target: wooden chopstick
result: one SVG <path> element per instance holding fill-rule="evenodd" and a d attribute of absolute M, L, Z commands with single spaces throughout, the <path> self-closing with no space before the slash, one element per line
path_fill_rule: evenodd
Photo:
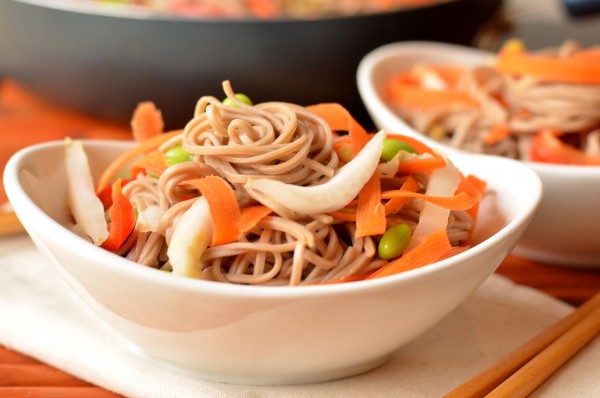
<path fill-rule="evenodd" d="M 599 292 L 569 315 L 562 319 L 509 354 L 498 362 L 444 396 L 446 398 L 507 397 L 525 397 L 596 336 L 600 331 L 600 294 Z"/>
<path fill-rule="evenodd" d="M 0 237 L 2 237 L 20 234 L 25 232 L 24 228 L 18 218 L 14 212 L 0 212 Z"/>

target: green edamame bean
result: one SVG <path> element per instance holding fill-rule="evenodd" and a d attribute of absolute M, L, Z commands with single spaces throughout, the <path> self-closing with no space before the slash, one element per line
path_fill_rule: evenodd
<path fill-rule="evenodd" d="M 415 154 L 419 153 L 412 147 L 412 146 L 405 142 L 400 140 L 394 139 L 386 139 L 383 143 L 381 159 L 385 161 L 389 161 L 393 159 L 400 151 L 404 151 Z"/>
<path fill-rule="evenodd" d="M 401 255 L 408 245 L 412 236 L 412 232 L 410 226 L 406 224 L 397 224 L 386 231 L 381 238 L 378 245 L 378 253 L 380 258 L 388 260 L 395 258 Z"/>
<path fill-rule="evenodd" d="M 169 166 L 191 160 L 192 156 L 191 154 L 187 152 L 183 149 L 182 145 L 178 145 L 166 150 L 165 155 L 166 159 Z"/>
<path fill-rule="evenodd" d="M 249 97 L 244 94 L 240 93 L 236 93 L 235 95 L 237 99 L 247 105 L 252 106 L 253 104 Z M 228 106 L 237 107 L 237 105 L 231 98 L 227 97 L 221 102 L 224 104 Z"/>

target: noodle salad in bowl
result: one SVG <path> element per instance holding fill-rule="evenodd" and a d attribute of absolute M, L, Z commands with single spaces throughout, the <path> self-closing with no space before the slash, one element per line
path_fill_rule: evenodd
<path fill-rule="evenodd" d="M 569 40 L 554 48 L 528 50 L 522 41 L 512 38 L 495 54 L 472 48 L 429 42 L 409 42 L 387 45 L 373 51 L 362 60 L 357 75 L 361 96 L 377 126 L 422 138 L 427 144 L 440 150 L 490 154 L 520 160 L 539 174 L 543 181 L 545 190 L 544 200 L 535 220 L 517 247 L 516 253 L 539 261 L 556 264 L 596 267 L 600 265 L 600 238 L 593 232 L 600 221 L 600 207 L 595 199 L 600 195 L 600 135 L 600 54 L 598 48 L 582 48 L 577 42 Z"/>
<path fill-rule="evenodd" d="M 393 352 L 430 328 L 461 303 L 487 279 L 510 252 L 531 221 L 542 199 L 540 178 L 520 162 L 493 156 L 441 153 L 417 139 L 385 131 L 369 134 L 340 104 L 326 103 L 305 107 L 285 102 L 255 103 L 224 82 L 225 100 L 210 96 L 201 97 L 191 119 L 182 130 L 164 132 L 161 114 L 150 101 L 139 105 L 131 121 L 135 141 L 69 140 L 40 144 L 21 150 L 7 162 L 4 181 L 9 200 L 36 245 L 57 265 L 57 269 L 80 298 L 142 357 L 212 381 L 248 384 L 292 384 L 317 382 L 355 375 L 381 365 Z"/>
<path fill-rule="evenodd" d="M 496 62 L 472 66 L 418 64 L 392 78 L 387 98 L 391 107 L 416 130 L 441 143 L 465 150 L 545 163 L 583 165 L 600 165 L 600 48 L 583 49 L 576 41 L 566 41 L 560 47 L 529 53 L 521 41 L 515 39 L 506 43 L 499 53 Z"/>
<path fill-rule="evenodd" d="M 306 108 L 283 102 L 272 102 L 253 105 L 247 96 L 234 93 L 229 83 L 224 82 L 225 102 L 209 95 L 200 99 L 193 118 L 183 130 L 163 134 L 160 112 L 150 103 L 144 103 L 136 110 L 132 123 L 139 144 L 123 155 L 106 169 L 95 188 L 81 181 L 91 181 L 82 145 L 67 141 L 67 168 L 71 190 L 70 203 L 75 222 L 74 228 L 102 247 L 144 265 L 186 276 L 224 282 L 251 284 L 290 285 L 342 282 L 383 276 L 423 266 L 465 250 L 486 183 L 473 175 L 465 176 L 446 158 L 414 139 L 385 133 L 369 134 L 339 104 L 321 104 Z M 335 130 L 350 132 L 341 136 Z"/>
<path fill-rule="evenodd" d="M 310 19 L 376 13 L 393 11 L 398 9 L 423 6 L 441 1 L 439 0 L 392 0 L 383 2 L 371 0 L 333 0 L 317 1 L 295 0 L 231 0 L 227 1 L 219 0 L 95 0 L 101 3 L 108 3 L 112 6 L 117 5 L 129 5 L 146 7 L 156 11 L 199 17 L 234 18 L 289 18 Z"/>

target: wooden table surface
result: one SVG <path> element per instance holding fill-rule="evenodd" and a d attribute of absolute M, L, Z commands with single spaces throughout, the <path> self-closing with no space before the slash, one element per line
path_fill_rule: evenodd
<path fill-rule="evenodd" d="M 10 155 L 22 147 L 43 141 L 60 139 L 66 136 L 88 138 L 130 139 L 130 132 L 127 125 L 105 121 L 73 112 L 48 103 L 32 95 L 11 80 L 0 81 L 0 134 L 2 141 L 0 148 L 0 171 L 4 169 L 4 165 Z M 102 388 L 95 386 L 22 354 L 8 349 L 0 344 L 0 398 L 17 397 L 49 398 L 54 397 L 99 397 L 115 397 L 118 396 Z M 600 271 L 550 266 L 510 256 L 502 263 L 497 272 L 508 277 L 517 283 L 533 287 L 568 303 L 577 306 L 600 290 Z M 0 204 L 6 201 L 0 172 Z"/>

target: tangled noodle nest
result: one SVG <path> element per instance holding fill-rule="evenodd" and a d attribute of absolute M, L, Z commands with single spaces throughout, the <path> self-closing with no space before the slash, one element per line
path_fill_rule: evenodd
<path fill-rule="evenodd" d="M 139 222 L 135 232 L 118 253 L 138 263 L 167 270 L 171 269 L 167 252 L 174 229 L 182 216 L 192 205 L 200 192 L 181 182 L 210 175 L 218 175 L 230 183 L 241 207 L 261 203 L 272 209 L 273 213 L 264 218 L 235 242 L 209 247 L 202 253 L 202 279 L 244 284 L 294 285 L 329 281 L 374 270 L 388 262 L 377 256 L 376 242 L 373 237 L 356 237 L 356 224 L 344 221 L 326 214 L 300 215 L 256 193 L 247 192 L 244 185 L 251 179 L 267 178 L 302 186 L 321 184 L 332 178 L 341 165 L 333 148 L 335 136 L 327 123 L 303 107 L 283 102 L 270 102 L 249 106 L 237 99 L 229 83 L 224 82 L 225 94 L 236 103 L 235 107 L 225 105 L 217 98 L 210 96 L 203 97 L 198 101 L 193 119 L 187 124 L 181 134 L 164 143 L 160 149 L 164 151 L 181 144 L 193 156 L 192 160 L 172 165 L 158 178 L 142 173 L 122 189 L 139 213 Z M 463 211 L 452 212 L 448 231 L 451 240 L 465 240 L 472 223 L 470 217 Z M 414 198 L 399 212 L 388 217 L 388 224 L 393 225 L 401 222 L 416 226 L 422 203 Z M 385 184 L 397 187 L 400 182 L 391 177 L 383 180 Z M 425 187 L 427 181 L 424 176 L 421 183 Z"/>

